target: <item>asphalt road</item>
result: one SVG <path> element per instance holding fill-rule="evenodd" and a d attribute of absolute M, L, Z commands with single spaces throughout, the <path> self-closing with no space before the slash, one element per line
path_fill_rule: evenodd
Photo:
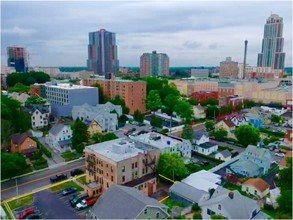
<path fill-rule="evenodd" d="M 17 196 L 17 188 L 18 188 L 18 196 L 22 195 L 23 194 L 31 192 L 37 189 L 51 184 L 49 180 L 51 176 L 55 176 L 57 174 L 63 173 L 70 177 L 70 171 L 76 168 L 84 168 L 85 164 L 85 159 L 68 164 L 66 164 L 47 170 L 27 176 L 23 177 L 17 178 L 17 180 L 13 179 L 3 183 L 1 183 L 1 200 L 6 200 L 14 197 Z M 18 187 L 16 188 L 16 181 Z"/>

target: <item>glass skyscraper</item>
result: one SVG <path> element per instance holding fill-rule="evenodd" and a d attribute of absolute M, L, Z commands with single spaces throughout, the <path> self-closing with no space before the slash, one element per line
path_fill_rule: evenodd
<path fill-rule="evenodd" d="M 283 51 L 284 42 L 284 38 L 282 37 L 283 33 L 283 18 L 275 14 L 272 14 L 267 20 L 265 25 L 264 28 L 264 36 L 262 42 L 262 49 L 261 53 L 258 54 L 257 66 L 260 67 L 270 67 L 273 69 L 284 69 L 285 54 Z"/>
<path fill-rule="evenodd" d="M 119 62 L 117 58 L 117 49 L 115 33 L 110 32 L 105 30 L 106 29 L 101 29 L 100 31 L 94 32 L 90 32 L 89 34 L 88 57 L 87 63 L 88 71 L 92 71 L 97 74 L 104 75 L 108 73 L 117 73 L 119 69 Z"/>

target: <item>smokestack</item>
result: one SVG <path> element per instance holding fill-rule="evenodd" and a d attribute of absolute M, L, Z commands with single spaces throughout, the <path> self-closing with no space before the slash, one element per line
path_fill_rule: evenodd
<path fill-rule="evenodd" d="M 243 80 L 245 78 L 246 74 L 246 62 L 247 50 L 247 46 L 248 42 L 246 39 L 245 41 L 244 44 L 245 42 L 244 54 L 244 58 L 243 73 Z"/>

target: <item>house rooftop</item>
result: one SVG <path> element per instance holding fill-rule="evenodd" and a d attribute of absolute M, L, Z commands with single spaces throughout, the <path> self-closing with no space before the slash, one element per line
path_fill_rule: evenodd
<path fill-rule="evenodd" d="M 259 158 L 263 160 L 267 159 L 270 160 L 271 160 L 271 154 L 268 149 L 257 147 L 253 145 L 247 145 L 249 146 L 245 149 L 244 154 L 246 155 L 250 155 L 248 156 Z"/>
<path fill-rule="evenodd" d="M 216 144 L 215 144 L 211 142 L 205 142 L 207 143 L 203 143 L 199 145 L 198 146 L 202 148 L 207 149 L 214 147 Z"/>
<path fill-rule="evenodd" d="M 52 135 L 56 135 L 66 126 L 70 128 L 70 126 L 69 125 L 61 124 L 56 124 L 50 129 L 49 133 L 54 134 Z"/>
<path fill-rule="evenodd" d="M 95 87 L 91 87 L 87 86 L 78 85 L 67 83 L 62 83 L 52 82 L 48 82 L 47 84 L 46 82 L 46 87 L 49 88 L 56 88 L 68 90 L 74 90 L 81 89 L 79 90 L 86 89 L 96 89 Z"/>
<path fill-rule="evenodd" d="M 234 124 L 231 120 L 232 119 L 226 118 L 225 117 L 222 121 L 229 127 L 231 128 L 236 126 Z"/>
<path fill-rule="evenodd" d="M 13 144 L 17 144 L 19 145 L 28 137 L 30 137 L 31 139 L 32 135 L 31 132 L 26 132 L 24 133 L 18 133 L 12 134 L 11 139 L 13 143 Z"/>
<path fill-rule="evenodd" d="M 269 188 L 270 188 L 270 186 L 267 182 L 260 178 L 251 178 L 249 179 L 242 184 L 243 185 L 247 185 L 252 186 L 259 190 L 261 192 L 263 192 Z"/>
<path fill-rule="evenodd" d="M 226 149 L 226 150 L 221 151 L 220 153 L 220 155 L 221 153 L 224 158 L 229 158 L 227 157 L 231 156 L 231 152 L 230 151 Z"/>
<path fill-rule="evenodd" d="M 86 150 L 89 150 L 95 153 L 97 153 L 116 162 L 122 161 L 136 156 L 140 153 L 144 153 L 145 151 L 136 147 L 134 142 L 132 141 L 121 138 L 120 138 L 118 139 L 117 139 L 100 143 L 87 146 L 86 145 Z"/>
<path fill-rule="evenodd" d="M 194 135 L 195 139 L 196 140 L 200 140 L 203 135 L 207 136 L 208 138 L 209 136 L 208 132 L 204 129 L 201 130 L 199 130 L 195 132 L 195 137 Z"/>

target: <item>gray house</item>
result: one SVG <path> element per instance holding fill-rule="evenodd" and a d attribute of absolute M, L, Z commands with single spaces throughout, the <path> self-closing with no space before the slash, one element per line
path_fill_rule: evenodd
<path fill-rule="evenodd" d="M 156 200 L 147 196 L 143 193 L 134 188 L 118 185 L 113 185 L 100 197 L 92 208 L 89 212 L 90 217 L 93 219 L 165 219 L 170 216 L 167 212 L 167 207 Z"/>
<path fill-rule="evenodd" d="M 268 216 L 260 212 L 260 208 L 255 200 L 249 198 L 241 195 L 237 190 L 231 191 L 224 188 L 218 188 L 213 194 L 210 199 L 199 204 L 202 210 L 202 219 L 211 219 L 211 216 L 215 214 L 217 215 L 221 215 L 229 219 L 267 219 Z"/>

